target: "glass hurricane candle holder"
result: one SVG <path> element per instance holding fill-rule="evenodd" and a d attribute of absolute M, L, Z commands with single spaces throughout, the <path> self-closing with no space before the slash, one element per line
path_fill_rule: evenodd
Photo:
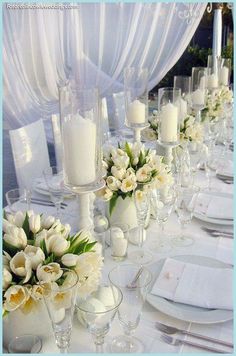
<path fill-rule="evenodd" d="M 148 68 L 130 67 L 129 68 L 125 68 L 124 73 L 125 100 L 126 122 L 126 126 L 130 127 L 134 130 L 135 136 L 135 141 L 140 141 L 140 131 L 145 128 L 149 126 L 148 119 Z"/>
<path fill-rule="evenodd" d="M 185 119 L 189 111 L 189 109 L 191 105 L 191 77 L 189 76 L 174 76 L 174 89 L 180 89 L 181 91 L 181 96 L 179 104 L 179 118 L 181 122 Z"/>
<path fill-rule="evenodd" d="M 231 59 L 227 58 L 222 58 L 220 63 L 219 74 L 219 85 L 226 86 L 228 86 L 230 82 L 231 70 Z"/>
<path fill-rule="evenodd" d="M 219 86 L 219 71 L 221 60 L 221 58 L 222 57 L 209 55 L 208 58 L 207 67 L 208 73 L 207 82 L 207 86 L 208 90 L 214 90 L 218 88 Z"/>
<path fill-rule="evenodd" d="M 99 101 L 98 89 L 82 89 L 71 83 L 59 88 L 60 98 L 61 127 L 62 133 L 63 161 L 64 185 L 75 193 L 81 193 L 95 191 L 101 188 L 104 184 L 102 178 L 102 153 L 101 155 L 102 141 L 101 108 Z"/>
<path fill-rule="evenodd" d="M 158 91 L 158 107 L 160 114 L 160 120 L 158 128 L 158 141 L 162 144 L 168 146 L 177 146 L 179 139 L 180 128 L 179 121 L 179 104 L 181 97 L 181 90 L 178 88 L 160 88 Z"/>
<path fill-rule="evenodd" d="M 197 121 L 201 122 L 201 110 L 204 109 L 206 100 L 207 79 L 208 77 L 208 69 L 204 67 L 193 67 L 192 70 L 192 92 L 191 97 L 192 107 L 193 109 L 196 113 L 196 117 Z"/>

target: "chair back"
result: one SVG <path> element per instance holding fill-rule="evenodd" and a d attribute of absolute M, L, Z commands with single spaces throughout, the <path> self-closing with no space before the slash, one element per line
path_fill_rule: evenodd
<path fill-rule="evenodd" d="M 43 176 L 43 169 L 50 167 L 49 157 L 47 143 L 44 127 L 42 119 L 41 119 L 33 123 L 15 130 L 10 130 L 9 132 L 12 151 L 15 168 L 16 173 L 17 181 L 19 188 L 31 188 L 35 179 Z"/>

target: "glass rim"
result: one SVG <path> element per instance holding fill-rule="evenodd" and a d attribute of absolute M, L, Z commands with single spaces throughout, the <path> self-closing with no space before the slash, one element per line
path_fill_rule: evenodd
<path fill-rule="evenodd" d="M 60 289 L 59 290 L 55 290 L 53 287 L 51 290 L 53 292 L 64 292 L 69 290 L 76 286 L 76 285 L 79 281 L 79 278 L 77 272 L 75 270 L 67 268 L 59 268 L 62 270 L 68 272 L 72 272 L 72 274 L 74 274 L 76 278 L 76 280 L 72 285 L 64 287 L 65 288 L 60 288 L 63 287 L 59 285 Z M 40 282 L 39 280 L 39 284 L 42 288 L 43 286 L 43 285 L 48 283 L 51 284 L 53 283 L 51 281 L 49 282 L 41 280 Z M 56 283 L 58 281 L 52 281 Z M 62 277 L 58 278 L 59 279 Z"/>
<path fill-rule="evenodd" d="M 92 87 L 94 86 L 89 87 L 85 87 L 77 85 L 72 84 L 73 82 L 69 80 L 68 81 L 68 82 L 59 86 L 59 91 L 62 91 L 66 89 L 67 88 L 69 88 L 71 92 L 79 92 L 83 93 L 88 92 L 94 92 L 98 94 L 99 94 L 99 87 Z"/>
<path fill-rule="evenodd" d="M 121 264 L 123 265 L 116 266 L 109 271 L 108 276 L 110 282 L 116 287 L 120 288 L 122 286 L 118 284 L 117 284 L 111 280 L 111 275 L 114 271 L 120 269 L 118 268 L 133 267 L 138 267 L 132 264 Z M 142 267 L 142 271 L 146 271 L 149 277 L 149 279 L 146 283 L 141 286 L 136 285 L 134 289 L 140 289 L 145 287 L 151 283 L 153 275 L 150 270 L 143 266 L 139 266 L 139 268 L 137 271 L 138 272 Z M 124 287 L 123 285 L 122 287 Z"/>
<path fill-rule="evenodd" d="M 113 284 L 118 291 L 119 293 L 119 302 L 116 303 L 115 306 L 113 306 L 108 309 L 104 311 L 99 312 L 86 310 L 85 308 L 81 308 L 78 304 L 77 300 L 75 304 L 75 305 L 77 309 L 82 310 L 80 311 L 85 312 L 93 315 L 98 314 L 100 315 L 105 314 L 108 312 L 110 312 L 118 308 L 122 302 L 123 300 L 123 294 L 119 287 Z M 106 286 L 108 286 L 107 284 Z M 112 286 L 111 287 L 112 289 Z"/>
<path fill-rule="evenodd" d="M 35 342 L 39 343 L 39 348 L 37 349 L 37 353 L 41 353 L 40 352 L 42 349 L 42 344 L 43 346 L 42 340 L 40 336 L 34 334 L 26 333 L 27 334 L 18 335 L 12 338 L 9 343 L 7 347 L 8 352 L 12 351 L 12 349 L 11 349 L 13 344 L 20 339 L 28 337 L 31 337 L 36 338 L 37 341 Z"/>

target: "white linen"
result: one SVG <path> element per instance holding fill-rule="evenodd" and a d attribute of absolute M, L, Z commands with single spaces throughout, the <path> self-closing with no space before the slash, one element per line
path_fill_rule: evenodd
<path fill-rule="evenodd" d="M 218 240 L 218 243 L 216 251 L 215 258 L 222 261 L 226 263 L 234 264 L 234 240 L 229 238 L 220 237 Z"/>
<path fill-rule="evenodd" d="M 216 174 L 218 174 L 222 176 L 229 177 L 233 177 L 233 171 L 234 165 L 232 160 L 227 160 L 222 162 L 221 162 L 218 167 Z"/>
<path fill-rule="evenodd" d="M 153 286 L 151 293 L 180 303 L 188 304 L 205 308 L 224 309 L 233 310 L 233 270 L 229 268 L 225 269 L 221 268 L 214 268 L 187 263 L 168 258 L 167 258 L 159 275 Z"/>
<path fill-rule="evenodd" d="M 205 215 L 210 218 L 221 219 L 233 219 L 233 200 L 231 196 L 216 196 L 208 194 L 200 193 L 197 200 L 195 210 L 196 213 L 199 213 Z"/>

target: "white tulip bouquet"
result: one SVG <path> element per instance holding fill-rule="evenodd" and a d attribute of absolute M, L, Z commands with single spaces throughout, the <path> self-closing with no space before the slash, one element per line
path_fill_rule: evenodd
<path fill-rule="evenodd" d="M 204 135 L 204 131 L 203 124 L 195 121 L 195 117 L 191 115 L 188 115 L 183 121 L 180 125 L 180 142 L 188 141 L 192 142 L 201 143 L 203 142 Z"/>
<path fill-rule="evenodd" d="M 103 162 L 106 170 L 106 175 L 105 180 L 106 184 L 104 188 L 97 192 L 97 195 L 106 201 L 109 201 L 109 211 L 111 215 L 119 196 L 123 199 L 127 197 L 131 197 L 138 184 L 142 184 L 148 189 L 160 188 L 172 184 L 173 180 L 172 175 L 167 165 L 163 161 L 163 157 L 156 155 L 156 150 L 146 149 L 142 143 L 137 142 L 133 143 L 124 142 L 118 144 L 118 149 L 112 146 L 105 149 Z"/>
<path fill-rule="evenodd" d="M 31 312 L 43 297 L 43 292 L 42 283 L 55 282 L 58 286 L 63 285 L 64 281 L 62 268 L 66 267 L 75 270 L 79 276 L 78 294 L 82 296 L 88 295 L 96 289 L 100 280 L 103 261 L 101 254 L 101 248 L 100 244 L 93 240 L 89 232 L 83 230 L 72 236 L 70 236 L 71 227 L 67 224 L 63 225 L 60 221 L 51 216 L 36 215 L 31 211 L 24 213 L 20 211 L 13 215 L 4 213 L 3 222 L 3 305 L 4 313 L 11 312 L 18 309 L 25 313 Z"/>

